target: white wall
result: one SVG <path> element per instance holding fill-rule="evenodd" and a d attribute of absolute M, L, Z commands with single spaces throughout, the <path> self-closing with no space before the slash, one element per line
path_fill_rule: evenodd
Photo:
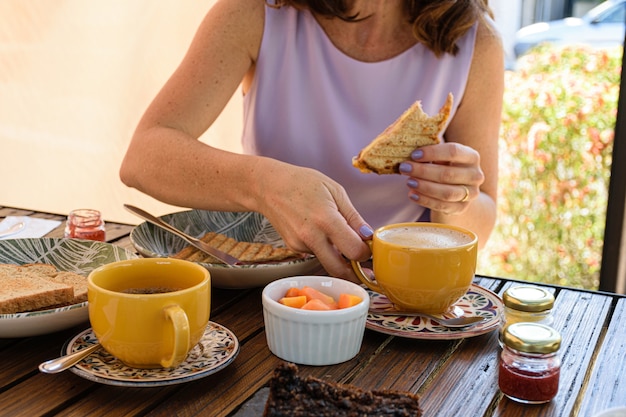
<path fill-rule="evenodd" d="M 160 214 L 181 210 L 163 204 L 124 186 L 118 178 L 119 165 L 135 126 L 149 102 L 181 59 L 200 21 L 214 0 L 191 1 L 165 0 L 3 0 L 0 4 L 0 198 L 0 204 L 49 211 L 64 214 L 74 208 L 87 207 L 100 209 L 107 220 L 137 223 L 138 219 L 124 210 L 121 204 L 128 202 Z M 237 93 L 224 115 L 202 139 L 225 149 L 239 150 L 240 97 Z"/>

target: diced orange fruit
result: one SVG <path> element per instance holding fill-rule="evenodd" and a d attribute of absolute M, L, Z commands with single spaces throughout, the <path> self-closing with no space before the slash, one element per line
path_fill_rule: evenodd
<path fill-rule="evenodd" d="M 339 298 L 338 307 L 340 309 L 354 306 L 358 304 L 362 301 L 361 297 L 354 295 L 345 293 L 341 293 Z"/>
<path fill-rule="evenodd" d="M 330 310 L 337 309 L 332 307 L 323 301 L 319 299 L 312 299 L 308 301 L 301 308 L 301 309 L 306 310 Z"/>
<path fill-rule="evenodd" d="M 307 301 L 311 301 L 313 299 L 317 299 L 325 303 L 330 306 L 336 306 L 336 302 L 333 297 L 329 296 L 314 288 L 308 286 L 304 286 L 301 290 L 301 294 L 305 295 L 307 297 Z"/>
<path fill-rule="evenodd" d="M 297 308 L 301 308 L 305 305 L 307 301 L 306 296 L 302 295 L 303 296 L 286 296 L 280 299 L 279 302 L 287 306 Z"/>
<path fill-rule="evenodd" d="M 293 287 L 288 289 L 285 295 L 285 297 L 293 297 L 300 296 L 302 295 L 299 288 L 295 287 Z"/>
<path fill-rule="evenodd" d="M 362 302 L 361 297 L 355 295 L 344 293 L 340 294 L 338 302 L 332 297 L 314 288 L 307 286 L 300 288 L 293 287 L 287 290 L 284 297 L 278 301 L 287 306 L 309 310 L 333 310 L 347 308 L 354 306 Z"/>

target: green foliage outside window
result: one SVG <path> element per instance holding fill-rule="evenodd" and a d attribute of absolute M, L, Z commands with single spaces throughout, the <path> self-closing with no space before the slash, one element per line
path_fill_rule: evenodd
<path fill-rule="evenodd" d="M 593 289 L 598 287 L 609 184 L 612 149 L 621 71 L 622 48 L 592 50 L 581 47 L 557 47 L 540 46 L 521 58 L 516 71 L 507 72 L 500 140 L 500 164 L 498 220 L 490 241 L 479 257 L 478 273 L 524 280 Z"/>

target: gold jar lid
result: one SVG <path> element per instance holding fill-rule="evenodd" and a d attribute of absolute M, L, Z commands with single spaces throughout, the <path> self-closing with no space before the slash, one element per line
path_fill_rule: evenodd
<path fill-rule="evenodd" d="M 561 337 L 558 331 L 549 326 L 537 323 L 525 322 L 520 322 L 509 325 L 504 329 L 503 338 L 503 343 L 507 346 L 521 352 L 544 354 L 557 352 L 560 347 L 561 341 Z"/>
<path fill-rule="evenodd" d="M 503 295 L 503 302 L 505 306 L 516 310 L 528 312 L 539 312 L 552 309 L 554 305 L 554 297 L 552 293 L 542 288 L 534 286 L 521 285 L 507 289 Z"/>

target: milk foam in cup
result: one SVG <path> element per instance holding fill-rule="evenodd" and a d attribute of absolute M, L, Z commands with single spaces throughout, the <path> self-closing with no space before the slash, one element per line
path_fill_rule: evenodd
<path fill-rule="evenodd" d="M 445 248 L 452 248 L 471 243 L 473 237 L 457 230 L 445 228 L 434 228 L 430 226 L 414 226 L 409 226 L 385 229 L 380 232 L 378 236 L 383 241 L 395 244 L 409 247 L 430 249 Z"/>
<path fill-rule="evenodd" d="M 417 222 L 393 224 L 376 229 L 372 241 L 368 241 L 372 251 L 374 277 L 365 274 L 359 262 L 353 261 L 352 266 L 359 279 L 372 290 L 387 296 L 399 310 L 416 311 L 427 313 L 444 313 L 468 291 L 474 276 L 477 262 L 478 239 L 475 233 L 460 227 L 436 223 Z"/>
<path fill-rule="evenodd" d="M 185 360 L 189 352 L 200 340 L 208 323 L 210 312 L 210 275 L 206 269 L 195 263 L 178 259 L 150 258 L 140 258 L 110 263 L 92 271 L 88 278 L 88 303 L 91 326 L 100 344 L 111 354 L 128 366 L 139 368 L 174 368 Z"/>

